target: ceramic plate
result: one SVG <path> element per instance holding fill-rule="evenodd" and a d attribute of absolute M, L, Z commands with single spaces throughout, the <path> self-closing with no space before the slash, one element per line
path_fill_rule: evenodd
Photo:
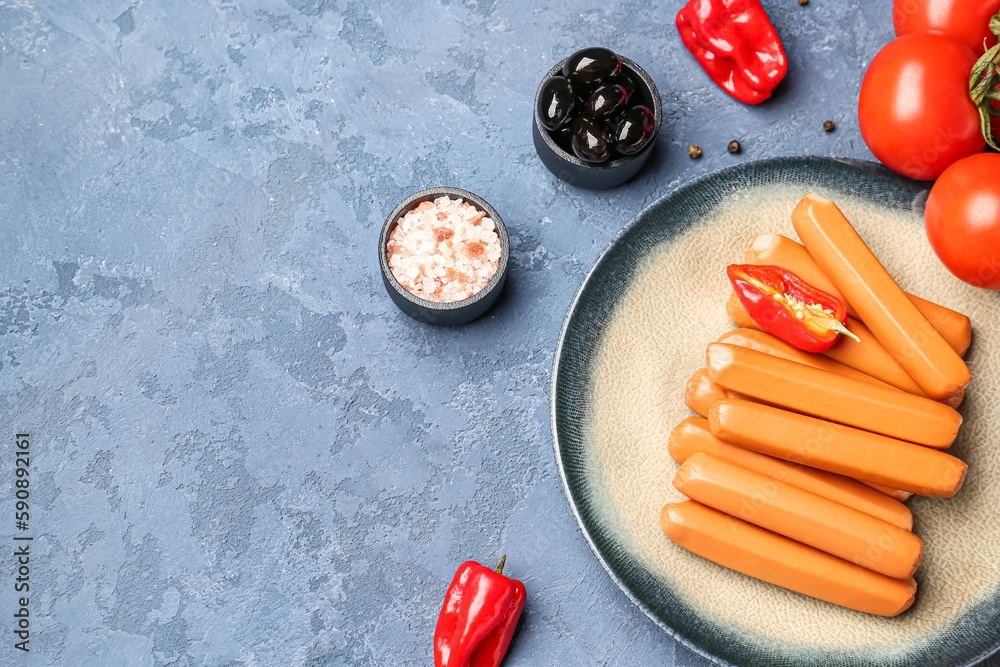
<path fill-rule="evenodd" d="M 571 506 L 590 545 L 607 572 L 633 602 L 668 633 L 718 663 L 746 666 L 819 665 L 963 666 L 975 664 L 1000 649 L 1000 443 L 1000 410 L 995 403 L 1000 367 L 1000 312 L 995 294 L 963 285 L 942 268 L 925 242 L 920 220 L 928 186 L 899 177 L 878 165 L 822 158 L 786 158 L 742 164 L 708 175 L 664 197 L 639 215 L 613 240 L 585 279 L 567 315 L 557 349 L 553 381 L 552 418 L 556 457 Z M 911 499 L 916 533 L 926 541 L 927 559 L 917 574 L 917 601 L 909 611 L 890 620 L 826 604 L 740 575 L 677 548 L 658 529 L 658 508 L 678 496 L 669 483 L 677 467 L 665 453 L 669 430 L 688 414 L 682 399 L 684 382 L 703 361 L 704 347 L 731 326 L 725 316 L 726 264 L 742 262 L 743 249 L 753 233 L 775 232 L 793 236 L 788 215 L 797 200 L 812 190 L 837 202 L 904 288 L 970 315 L 975 335 L 967 357 L 974 379 L 961 410 L 966 421 L 951 451 L 971 465 L 964 489 L 952 500 Z"/>

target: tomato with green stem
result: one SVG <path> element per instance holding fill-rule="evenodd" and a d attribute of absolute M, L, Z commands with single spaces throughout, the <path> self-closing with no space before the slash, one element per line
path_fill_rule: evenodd
<path fill-rule="evenodd" d="M 989 106 L 990 92 L 981 88 L 990 84 L 996 87 L 995 63 L 985 60 L 989 54 L 978 60 L 971 48 L 956 38 L 936 32 L 906 34 L 890 42 L 874 58 L 863 79 L 859 100 L 859 125 L 863 137 L 870 150 L 883 164 L 908 177 L 923 180 L 935 180 L 950 164 L 964 157 L 981 152 L 988 142 L 990 115 L 983 109 Z M 978 97 L 970 89 L 970 77 L 983 85 L 977 85 Z M 990 75 L 969 75 L 976 69 Z"/>

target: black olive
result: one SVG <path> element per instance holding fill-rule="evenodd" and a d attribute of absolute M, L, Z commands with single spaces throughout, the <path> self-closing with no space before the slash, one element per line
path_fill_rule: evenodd
<path fill-rule="evenodd" d="M 608 49 L 597 47 L 593 47 L 577 51 L 567 59 L 563 67 L 563 74 L 572 84 L 595 85 L 618 75 L 621 69 L 621 62 L 618 56 Z"/>
<path fill-rule="evenodd" d="M 538 115 L 543 125 L 548 129 L 553 131 L 568 122 L 576 104 L 574 98 L 572 86 L 566 78 L 557 75 L 550 78 L 543 84 L 539 99 Z"/>
<path fill-rule="evenodd" d="M 624 107 L 627 102 L 629 97 L 627 92 L 622 86 L 615 84 L 607 84 L 596 89 L 590 97 L 588 101 L 587 109 L 592 116 L 597 119 L 604 118 L 614 113 L 619 109 Z"/>
<path fill-rule="evenodd" d="M 635 95 L 638 87 L 634 77 L 626 70 L 622 69 L 618 76 L 616 76 L 614 82 L 623 87 L 628 95 L 628 99 L 635 101 Z"/>
<path fill-rule="evenodd" d="M 597 163 L 606 161 L 610 156 L 609 143 L 608 138 L 598 124 L 591 118 L 584 116 L 579 116 L 573 122 L 571 128 L 571 142 L 573 152 L 584 161 Z"/>
<path fill-rule="evenodd" d="M 637 153 L 646 145 L 653 134 L 655 123 L 653 112 L 648 108 L 642 105 L 635 105 L 623 114 L 612 135 L 615 150 L 624 155 L 631 155 Z"/>
<path fill-rule="evenodd" d="M 554 131 L 550 132 L 550 135 L 557 144 L 560 147 L 567 152 L 572 152 L 572 137 L 571 122 Z"/>

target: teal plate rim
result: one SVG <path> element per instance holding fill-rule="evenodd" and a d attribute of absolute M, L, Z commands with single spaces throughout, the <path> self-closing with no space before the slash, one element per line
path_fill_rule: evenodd
<path fill-rule="evenodd" d="M 716 663 L 736 667 L 832 666 L 855 667 L 970 667 L 1000 651 L 1000 587 L 966 609 L 950 627 L 930 638 L 888 651 L 831 649 L 793 645 L 753 634 L 699 612 L 617 543 L 611 531 L 603 526 L 590 494 L 583 459 L 585 442 L 581 418 L 587 413 L 589 378 L 601 336 L 622 295 L 632 283 L 641 259 L 652 249 L 674 238 L 734 193 L 746 188 L 789 182 L 856 195 L 886 206 L 922 213 L 930 184 L 909 180 L 873 162 L 823 157 L 782 157 L 744 163 L 709 173 L 667 194 L 641 212 L 615 236 L 586 275 L 569 308 L 556 346 L 551 387 L 551 424 L 556 462 L 569 503 L 585 538 L 605 570 L 626 596 L 663 630 L 690 649 Z"/>

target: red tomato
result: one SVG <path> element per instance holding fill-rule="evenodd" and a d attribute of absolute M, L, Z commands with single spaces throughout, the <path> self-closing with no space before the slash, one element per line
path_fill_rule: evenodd
<path fill-rule="evenodd" d="M 901 36 L 915 32 L 938 31 L 954 36 L 969 45 L 979 55 L 984 53 L 983 43 L 986 38 L 990 47 L 997 44 L 997 39 L 989 29 L 990 19 L 1000 11 L 1000 0 L 895 0 L 893 4 L 893 21 L 896 35 Z"/>
<path fill-rule="evenodd" d="M 859 124 L 862 135 L 871 152 L 886 166 L 909 177 L 924 180 L 935 180 L 950 164 L 961 158 L 982 151 L 986 144 L 981 132 L 980 116 L 968 93 L 968 78 L 977 58 L 972 49 L 955 38 L 939 33 L 912 33 L 893 40 L 876 55 L 864 76 L 859 97 Z"/>
<path fill-rule="evenodd" d="M 931 245 L 939 258 L 956 277 L 975 286 L 1000 291 L 1000 177 L 1000 154 L 981 153 L 957 161 L 944 172 L 934 185 L 928 197 L 924 215 L 926 232 Z"/>

